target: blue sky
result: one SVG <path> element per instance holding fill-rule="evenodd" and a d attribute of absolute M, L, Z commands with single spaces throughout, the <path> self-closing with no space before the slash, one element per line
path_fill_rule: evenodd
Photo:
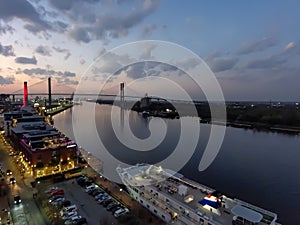
<path fill-rule="evenodd" d="M 0 0 L 0 92 L 11 93 L 22 88 L 23 81 L 28 81 L 30 85 L 45 79 L 50 75 L 63 87 L 76 87 L 82 75 L 93 62 L 99 54 L 107 52 L 120 45 L 131 42 L 150 39 L 174 42 L 189 49 L 204 59 L 215 74 L 223 90 L 226 100 L 259 100 L 298 101 L 300 97 L 298 85 L 300 81 L 300 51 L 299 44 L 300 38 L 299 19 L 300 1 L 286 0 L 222 1 L 136 0 L 52 0 L 45 1 L 37 0 L 24 1 L 20 0 Z"/>

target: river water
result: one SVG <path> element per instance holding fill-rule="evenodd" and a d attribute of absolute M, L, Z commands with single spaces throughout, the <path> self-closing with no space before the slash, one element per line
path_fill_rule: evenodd
<path fill-rule="evenodd" d="M 199 140 L 192 156 L 188 162 L 179 172 L 189 178 L 213 188 L 229 196 L 243 200 L 278 214 L 279 222 L 285 225 L 300 225 L 300 136 L 269 132 L 260 132 L 249 129 L 227 127 L 225 137 L 217 157 L 207 169 L 201 172 L 198 169 L 210 132 L 210 125 L 201 123 Z M 59 114 L 54 117 L 54 126 L 74 140 L 85 149 L 97 157 L 102 158 L 96 138 L 100 139 L 104 146 L 114 158 L 131 165 L 140 162 L 144 162 L 153 164 L 169 157 L 177 145 L 182 134 L 180 128 L 181 124 L 180 120 L 164 119 L 158 118 L 146 119 L 135 112 L 125 111 L 125 122 L 120 117 L 119 110 L 109 105 L 101 105 L 83 101 L 83 105 L 78 105 Z M 121 142 L 119 137 L 128 132 L 126 128 L 127 121 L 134 136 L 141 140 L 151 137 L 150 141 L 157 142 L 157 146 L 153 145 L 151 151 L 138 151 Z M 185 117 L 184 121 L 188 124 L 199 123 L 199 118 Z M 182 156 L 189 153 L 189 143 L 181 148 Z M 195 136 L 195 129 L 185 131 L 187 137 Z M 91 119 L 95 122 L 96 132 L 89 128 Z M 78 139 L 74 138 L 73 126 L 76 122 L 76 136 L 82 136 Z M 91 118 L 89 113 L 95 107 L 95 118 Z M 115 115 L 111 115 L 112 109 L 118 111 Z M 112 121 L 117 124 L 117 128 L 113 129 Z M 146 148 L 151 147 L 151 143 L 145 143 Z M 160 140 L 162 133 L 164 138 Z"/>

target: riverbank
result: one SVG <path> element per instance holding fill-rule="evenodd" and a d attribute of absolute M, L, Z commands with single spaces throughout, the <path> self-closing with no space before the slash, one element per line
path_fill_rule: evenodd
<path fill-rule="evenodd" d="M 74 105 L 72 102 L 71 104 L 67 104 L 62 106 L 54 107 L 50 109 L 49 109 L 44 112 L 45 116 L 53 116 L 70 108 L 74 106 Z"/>
<path fill-rule="evenodd" d="M 259 131 L 270 132 L 275 132 L 292 135 L 299 135 L 300 131 L 300 127 L 282 127 L 277 125 L 271 126 L 268 124 L 257 123 L 253 123 L 233 122 L 222 122 L 218 121 L 212 122 L 205 120 L 200 120 L 200 123 L 209 124 L 213 124 L 231 127 L 247 129 L 251 129 Z"/>
<path fill-rule="evenodd" d="M 300 132 L 300 110 L 296 104 L 288 103 L 281 103 L 280 105 L 276 105 L 268 103 L 243 102 L 235 103 L 230 102 L 226 104 L 226 122 L 213 122 L 216 124 L 239 128 L 252 129 L 260 131 L 275 132 L 298 135 Z M 188 116 L 197 116 L 201 118 L 200 123 L 211 123 L 211 118 L 210 107 L 214 107 L 214 110 L 218 111 L 218 107 L 224 107 L 223 105 L 217 104 L 212 105 L 205 102 L 195 102 L 191 103 L 186 102 L 182 103 L 173 103 L 176 109 L 176 115 L 168 118 L 177 118 L 177 111 L 181 117 Z M 124 104 L 124 109 L 141 112 L 145 111 L 140 108 L 140 100 L 135 103 L 131 102 L 131 104 Z M 144 113 L 151 112 L 160 112 L 162 108 L 164 109 L 169 107 L 170 103 L 159 102 L 159 104 Z M 97 99 L 97 100 L 93 101 L 99 104 L 116 105 L 120 105 L 119 101 Z M 158 113 L 157 117 L 165 117 L 165 114 L 159 115 Z M 195 111 L 195 107 L 197 111 L 197 115 L 191 114 Z M 155 116 L 149 113 L 145 116 Z M 128 107 L 132 105 L 132 109 Z M 214 118 L 217 120 L 222 118 Z"/>

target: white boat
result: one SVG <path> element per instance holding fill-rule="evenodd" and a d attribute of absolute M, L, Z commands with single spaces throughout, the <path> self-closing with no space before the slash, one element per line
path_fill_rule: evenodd
<path fill-rule="evenodd" d="M 191 225 L 199 224 L 202 225 L 237 225 L 244 224 L 267 225 L 275 225 L 277 220 L 277 214 L 266 210 L 235 198 L 230 198 L 215 190 L 195 182 L 186 178 L 182 175 L 173 171 L 152 165 L 146 164 L 139 164 L 126 168 L 117 167 L 117 171 L 125 186 L 126 185 L 131 197 L 141 204 L 168 224 L 182 225 L 180 224 Z"/>

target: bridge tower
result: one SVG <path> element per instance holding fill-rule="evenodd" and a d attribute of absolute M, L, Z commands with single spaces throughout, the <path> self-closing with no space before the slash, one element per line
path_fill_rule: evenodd
<path fill-rule="evenodd" d="M 124 82 L 120 83 L 120 121 L 121 129 L 125 128 L 124 127 L 124 108 L 125 104 L 124 95 Z"/>
<path fill-rule="evenodd" d="M 48 94 L 49 108 L 50 110 L 52 103 L 52 99 L 51 96 L 52 98 L 51 94 L 52 96 L 51 91 L 51 77 L 49 77 L 48 80 Z"/>
<path fill-rule="evenodd" d="M 124 82 L 120 83 L 120 102 L 122 109 L 124 106 Z"/>

